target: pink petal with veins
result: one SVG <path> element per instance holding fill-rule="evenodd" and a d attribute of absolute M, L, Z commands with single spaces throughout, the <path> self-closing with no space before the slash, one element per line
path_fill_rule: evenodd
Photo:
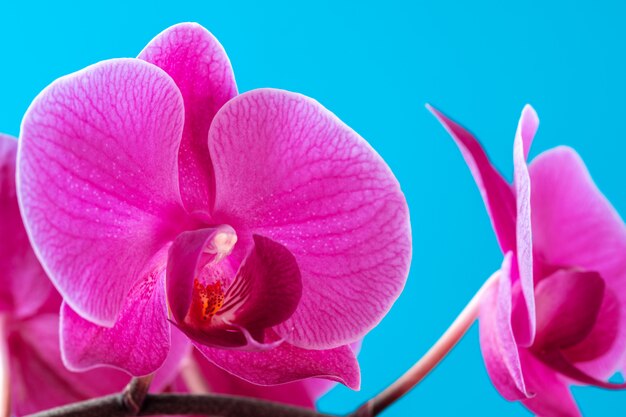
<path fill-rule="evenodd" d="M 302 299 L 292 317 L 275 329 L 290 343 L 304 348 L 321 349 L 336 347 L 355 341 L 374 327 L 388 311 L 404 286 L 410 261 L 411 243 L 408 209 L 399 185 L 386 164 L 363 139 L 317 102 L 304 96 L 280 90 L 261 89 L 245 93 L 229 101 L 217 114 L 209 131 L 209 148 L 213 159 L 217 188 L 214 216 L 218 222 L 267 237 L 285 246 L 295 257 L 302 276 Z"/>
<path fill-rule="evenodd" d="M 207 144 L 209 127 L 216 113 L 226 102 L 238 93 L 232 69 L 225 51 L 216 38 L 200 25 L 192 23 L 183 23 L 172 26 L 154 38 L 140 54 L 139 58 L 147 61 L 161 68 L 171 76 L 181 92 L 185 106 L 185 125 L 179 152 L 178 164 L 181 193 L 184 204 L 189 212 L 199 211 L 208 213 L 213 203 L 215 188 L 212 165 Z"/>
<path fill-rule="evenodd" d="M 148 375 L 159 369 L 167 358 L 171 343 L 170 332 L 170 325 L 167 319 L 167 310 L 164 287 L 165 272 L 164 267 L 164 258 L 161 262 L 145 273 L 141 280 L 134 285 L 116 322 L 112 328 L 103 327 L 92 323 L 82 318 L 64 303 L 61 312 L 61 346 L 64 356 L 64 362 L 68 368 L 77 371 L 87 370 L 102 365 L 107 365 L 122 369 L 134 376 Z"/>
<path fill-rule="evenodd" d="M 45 268 L 67 303 L 81 316 L 100 325 L 112 326 L 123 306 L 125 298 L 154 254 L 185 225 L 185 220 L 178 189 L 177 153 L 183 129 L 184 107 L 180 92 L 170 77 L 157 67 L 137 59 L 121 59 L 102 62 L 56 81 L 37 97 L 25 115 L 19 146 L 18 177 L 18 192 L 27 230 Z"/>

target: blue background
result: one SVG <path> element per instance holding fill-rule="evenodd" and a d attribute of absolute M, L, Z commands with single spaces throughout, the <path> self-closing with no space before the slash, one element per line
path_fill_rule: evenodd
<path fill-rule="evenodd" d="M 363 371 L 363 389 L 357 393 L 339 387 L 319 402 L 324 411 L 347 412 L 395 379 L 427 350 L 502 260 L 478 192 L 457 148 L 423 106 L 430 101 L 471 128 L 482 140 L 496 165 L 510 178 L 512 167 L 512 141 L 519 113 L 526 102 L 534 105 L 543 121 L 531 155 L 564 142 L 576 148 L 585 159 L 596 182 L 621 213 L 626 213 L 624 178 L 626 94 L 626 9 L 618 2 L 559 2 L 532 1 L 504 2 L 466 1 L 367 2 L 341 3 L 328 1 L 271 3 L 261 1 L 239 2 L 86 2 L 73 5 L 0 2 L 0 130 L 17 136 L 22 114 L 38 92 L 56 78 L 103 59 L 136 55 L 152 37 L 173 23 L 196 20 L 214 33 L 224 45 L 234 66 L 240 91 L 269 86 L 301 92 L 317 99 L 367 139 L 389 163 L 403 186 L 411 209 L 414 238 L 414 261 L 406 290 L 382 324 L 367 337 L 360 357 Z M 485 374 L 475 325 L 455 351 L 416 389 L 384 415 L 431 415 L 528 416 L 520 404 L 511 404 L 500 398 Z M 588 388 L 574 390 L 585 416 L 624 415 L 626 394 Z"/>

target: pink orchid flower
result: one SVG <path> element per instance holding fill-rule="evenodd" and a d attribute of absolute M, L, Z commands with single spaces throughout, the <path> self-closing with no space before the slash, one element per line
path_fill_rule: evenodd
<path fill-rule="evenodd" d="M 363 139 L 320 104 L 304 96 L 280 90 L 261 89 L 238 95 L 231 66 L 223 48 L 209 32 L 195 24 L 179 24 L 159 34 L 136 59 L 107 60 L 56 81 L 37 97 L 24 117 L 18 161 L 18 191 L 28 233 L 47 272 L 65 299 L 61 319 L 63 356 L 70 369 L 84 369 L 103 364 L 114 365 L 136 375 L 150 374 L 160 367 L 170 347 L 170 322 L 183 331 L 210 362 L 255 384 L 277 384 L 314 376 L 328 378 L 357 389 L 360 377 L 358 364 L 349 344 L 361 338 L 381 320 L 403 289 L 410 261 L 411 243 L 407 205 L 398 183 L 384 161 Z"/>
<path fill-rule="evenodd" d="M 79 374 L 69 371 L 63 366 L 59 345 L 59 310 L 62 300 L 54 290 L 31 249 L 19 212 L 15 186 L 15 171 L 17 139 L 0 134 L 0 251 L 0 323 L 3 363 L 0 367 L 4 373 L 5 383 L 8 387 L 10 414 L 20 416 L 85 399 L 120 391 L 131 378 L 126 374 L 112 369 L 100 369 Z"/>
<path fill-rule="evenodd" d="M 480 315 L 481 347 L 488 372 L 496 388 L 507 400 L 521 400 L 526 407 L 541 416 L 579 416 L 580 412 L 569 390 L 570 385 L 590 385 L 607 388 L 624 388 L 619 384 L 608 384 L 607 379 L 621 367 L 626 349 L 626 263 L 626 227 L 614 209 L 596 187 L 581 159 L 573 149 L 558 147 L 538 155 L 529 166 L 526 161 L 531 143 L 538 127 L 537 114 L 527 105 L 521 116 L 514 142 L 514 186 L 509 185 L 490 163 L 479 143 L 470 133 L 435 109 L 431 109 L 457 143 L 477 182 L 505 258 L 499 273 L 498 284 L 491 287 L 485 296 Z"/>

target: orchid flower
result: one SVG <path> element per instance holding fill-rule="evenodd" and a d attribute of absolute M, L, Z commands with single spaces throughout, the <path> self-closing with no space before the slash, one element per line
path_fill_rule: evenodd
<path fill-rule="evenodd" d="M 62 348 L 67 366 L 76 370 L 111 364 L 139 377 L 157 371 L 168 354 L 173 323 L 213 365 L 250 382 L 267 386 L 312 377 L 324 377 L 358 389 L 360 377 L 358 364 L 349 344 L 359 340 L 382 319 L 404 287 L 410 261 L 411 246 L 408 210 L 398 183 L 383 159 L 361 137 L 313 99 L 286 91 L 262 88 L 238 95 L 230 63 L 221 45 L 209 32 L 195 24 L 179 24 L 159 34 L 136 59 L 115 59 L 98 63 L 54 82 L 35 99 L 23 121 L 18 162 L 18 192 L 28 233 L 43 265 L 64 299 L 61 317 Z"/>
<path fill-rule="evenodd" d="M 2 238 L 0 242 L 0 321 L 2 353 L 2 367 L 8 396 L 7 400 L 11 415 L 20 416 L 85 399 L 120 391 L 130 379 L 128 375 L 117 370 L 104 368 L 79 374 L 69 371 L 63 366 L 59 345 L 59 310 L 61 303 L 61 297 L 56 293 L 37 260 L 30 246 L 19 212 L 15 186 L 15 170 L 17 143 L 15 138 L 0 134 L 0 234 Z"/>
<path fill-rule="evenodd" d="M 509 185 L 491 164 L 477 140 L 467 131 L 435 109 L 434 114 L 454 138 L 473 174 L 484 200 L 501 248 L 505 255 L 496 285 L 491 286 L 483 300 L 480 316 L 480 336 L 482 352 L 490 378 L 501 395 L 509 400 L 519 400 L 532 411 L 541 416 L 579 416 L 580 412 L 569 390 L 569 385 L 589 385 L 607 388 L 625 388 L 620 384 L 608 384 L 607 379 L 622 367 L 626 342 L 626 227 L 614 209 L 596 187 L 581 159 L 575 151 L 566 147 L 557 147 L 539 155 L 528 166 L 526 161 L 532 141 L 538 127 L 537 114 L 528 106 L 523 109 L 514 142 L 514 186 Z"/>

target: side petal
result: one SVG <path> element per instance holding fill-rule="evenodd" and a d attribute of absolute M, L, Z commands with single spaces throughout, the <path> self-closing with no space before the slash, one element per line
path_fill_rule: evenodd
<path fill-rule="evenodd" d="M 456 142 L 474 178 L 483 199 L 498 241 L 503 253 L 516 250 L 515 236 L 516 202 L 511 187 L 489 161 L 488 157 L 478 141 L 471 133 L 436 109 L 429 105 L 427 107 L 444 127 Z"/>
<path fill-rule="evenodd" d="M 34 313 L 45 301 L 51 292 L 52 286 L 35 255 L 32 249 L 22 222 L 17 198 L 15 181 L 16 156 L 18 144 L 16 139 L 6 135 L 0 134 L 0 237 L 0 292 L 0 311 L 9 313 L 14 316 L 25 317 Z"/>
<path fill-rule="evenodd" d="M 516 195 L 516 256 L 522 295 L 525 301 L 524 306 L 527 320 L 522 321 L 528 326 L 520 326 L 516 328 L 516 340 L 522 346 L 530 346 L 534 341 L 536 327 L 533 270 L 533 245 L 531 221 L 531 183 L 526 160 L 533 138 L 538 128 L 539 120 L 533 108 L 527 105 L 523 110 L 518 126 L 514 143 L 514 183 Z"/>
<path fill-rule="evenodd" d="M 586 270 L 598 272 L 603 278 L 608 289 L 617 297 L 619 318 L 619 323 L 626 323 L 626 254 L 626 228 L 623 221 L 609 202 L 596 187 L 583 162 L 575 151 L 566 147 L 558 147 L 541 154 L 530 163 L 530 173 L 533 190 L 532 199 L 532 215 L 534 250 L 547 264 L 566 266 L 575 266 Z M 606 363 L 602 366 L 607 377 L 615 369 L 625 348 L 626 334 L 626 326 L 620 324 L 616 341 L 604 357 L 613 359 L 614 364 Z"/>
<path fill-rule="evenodd" d="M 565 380 L 556 372 L 538 360 L 528 351 L 522 350 L 521 355 L 522 364 L 529 391 L 534 395 L 530 398 L 521 401 L 525 406 L 534 413 L 539 416 L 570 417 L 580 417 L 582 416 Z"/>
<path fill-rule="evenodd" d="M 21 323 L 7 335 L 10 359 L 11 396 L 12 414 L 18 416 L 26 415 L 59 406 L 121 391 L 130 380 L 128 375 L 118 370 L 103 368 L 81 373 L 77 373 L 67 370 L 62 362 L 59 347 L 59 315 L 48 314 L 37 316 Z"/>
<path fill-rule="evenodd" d="M 185 224 L 178 189 L 177 154 L 183 127 L 183 101 L 176 86 L 169 76 L 155 66 L 137 59 L 121 59 L 102 62 L 56 81 L 36 98 L 24 117 L 18 155 L 18 194 L 27 230 L 45 269 L 68 304 L 81 316 L 100 325 L 113 325 L 129 291 L 152 256 Z"/>
<path fill-rule="evenodd" d="M 261 89 L 243 94 L 229 101 L 218 113 L 209 131 L 209 147 L 214 161 L 217 189 L 214 217 L 220 222 L 267 237 L 285 246 L 295 257 L 302 275 L 302 299 L 294 315 L 276 330 L 288 341 L 300 347 L 323 349 L 341 346 L 362 337 L 382 319 L 404 287 L 410 262 L 411 242 L 408 207 L 399 185 L 387 165 L 362 138 L 321 105 L 310 98 L 281 90 Z"/>
<path fill-rule="evenodd" d="M 65 364 L 71 370 L 82 371 L 105 365 L 124 370 L 134 376 L 143 376 L 154 372 L 162 366 L 170 349 L 170 325 L 167 319 L 167 310 L 164 292 L 164 265 L 155 267 L 138 282 L 132 288 L 117 321 L 112 328 L 102 327 L 85 320 L 64 303 L 61 310 L 61 347 Z"/>
<path fill-rule="evenodd" d="M 216 38 L 200 25 L 193 23 L 182 23 L 170 27 L 154 38 L 140 54 L 139 58 L 147 61 L 161 68 L 170 75 L 178 87 L 183 97 L 185 105 L 185 125 L 179 152 L 179 178 L 182 198 L 188 212 L 201 211 L 208 212 L 213 203 L 215 188 L 212 164 L 207 144 L 209 127 L 217 111 L 229 100 L 238 93 L 232 68 L 225 51 Z"/>
<path fill-rule="evenodd" d="M 519 357 L 519 350 L 514 338 L 511 318 L 512 314 L 512 282 L 511 271 L 512 253 L 508 252 L 503 262 L 497 284 L 488 289 L 481 306 L 480 317 L 480 341 L 481 349 L 487 370 L 492 382 L 500 394 L 509 401 L 530 397 L 526 387 Z"/>
<path fill-rule="evenodd" d="M 302 349 L 287 343 L 283 343 L 276 348 L 263 351 L 250 351 L 215 349 L 196 344 L 196 347 L 209 361 L 228 372 L 251 383 L 261 385 L 275 385 L 310 378 L 323 378 L 342 383 L 352 389 L 358 390 L 360 386 L 360 369 L 354 353 L 348 345 L 328 350 L 310 350 Z"/>

